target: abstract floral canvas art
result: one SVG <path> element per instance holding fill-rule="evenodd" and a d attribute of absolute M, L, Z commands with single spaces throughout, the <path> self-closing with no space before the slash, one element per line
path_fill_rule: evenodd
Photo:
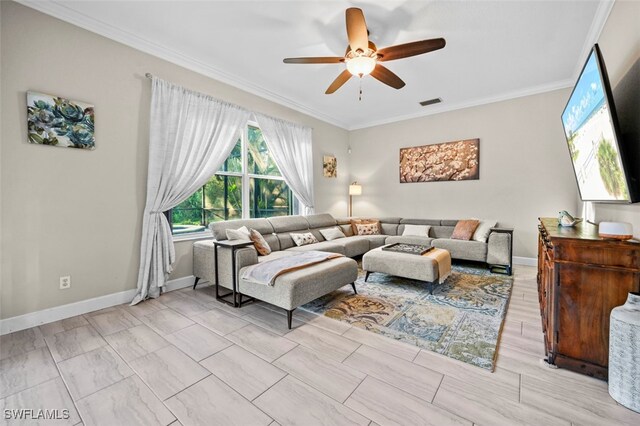
<path fill-rule="evenodd" d="M 444 181 L 479 180 L 479 138 L 458 141 L 400 149 L 400 183 Z"/>
<path fill-rule="evenodd" d="M 60 97 L 34 92 L 27 92 L 28 138 L 30 143 L 37 144 L 93 150 L 95 146 L 94 127 L 94 106 L 82 102 L 73 101 Z"/>

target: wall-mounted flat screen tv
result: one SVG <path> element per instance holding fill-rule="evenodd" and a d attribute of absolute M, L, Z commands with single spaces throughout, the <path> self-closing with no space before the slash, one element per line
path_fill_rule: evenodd
<path fill-rule="evenodd" d="M 621 150 L 616 112 L 604 63 L 597 43 L 591 51 L 562 114 L 562 121 L 580 194 L 583 201 L 607 202 L 632 202 L 629 188 L 629 181 L 625 171 L 624 154 Z"/>

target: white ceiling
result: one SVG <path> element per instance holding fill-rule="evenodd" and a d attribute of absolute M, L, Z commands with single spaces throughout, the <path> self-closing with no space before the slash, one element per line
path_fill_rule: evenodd
<path fill-rule="evenodd" d="M 95 32 L 348 129 L 355 129 L 570 86 L 602 28 L 612 5 L 611 1 L 477 1 L 210 1 L 36 1 L 22 0 L 24 4 Z M 345 9 L 353 6 L 363 8 L 372 41 L 380 47 L 443 36 L 448 44 L 443 50 L 384 64 L 407 83 L 403 89 L 395 90 L 369 77 L 362 79 L 363 99 L 358 101 L 359 79 L 354 77 L 335 94 L 325 95 L 324 90 L 342 70 L 343 64 L 311 65 L 288 65 L 281 62 L 284 57 L 311 56 L 342 56 L 347 45 L 344 17 Z M 417 102 L 441 96 L 443 104 L 421 107 Z"/>

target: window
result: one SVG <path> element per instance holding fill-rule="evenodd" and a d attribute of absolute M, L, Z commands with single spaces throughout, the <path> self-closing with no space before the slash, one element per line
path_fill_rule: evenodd
<path fill-rule="evenodd" d="M 249 125 L 244 133 L 238 140 L 234 148 L 217 173 L 201 188 L 180 204 L 166 213 L 174 235 L 179 235 L 205 231 L 211 222 L 245 218 L 258 218 L 289 215 L 297 211 L 297 201 L 283 179 L 279 170 L 269 151 L 259 128 L 254 125 Z"/>

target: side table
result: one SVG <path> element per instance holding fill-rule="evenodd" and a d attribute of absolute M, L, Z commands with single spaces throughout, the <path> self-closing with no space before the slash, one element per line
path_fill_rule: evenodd
<path fill-rule="evenodd" d="M 242 304 L 242 297 L 239 304 L 237 300 L 237 295 L 240 294 L 237 290 L 236 256 L 235 255 L 237 250 L 245 247 L 252 246 L 254 242 L 241 240 L 224 240 L 222 241 L 214 241 L 214 255 L 215 277 L 215 293 L 216 299 L 233 307 L 240 307 Z M 227 248 L 231 250 L 232 285 L 232 291 L 222 295 L 219 294 L 219 279 L 218 250 L 219 247 Z M 232 295 L 232 301 L 225 299 L 225 298 Z M 250 299 L 245 302 L 253 301 Z"/>
<path fill-rule="evenodd" d="M 496 265 L 490 264 L 489 267 L 490 272 L 497 272 L 502 272 L 508 275 L 512 275 L 513 263 L 513 228 L 491 228 L 490 231 L 492 233 L 503 233 L 509 235 L 509 261 L 508 265 Z M 496 271 L 493 269 L 497 269 Z"/>

